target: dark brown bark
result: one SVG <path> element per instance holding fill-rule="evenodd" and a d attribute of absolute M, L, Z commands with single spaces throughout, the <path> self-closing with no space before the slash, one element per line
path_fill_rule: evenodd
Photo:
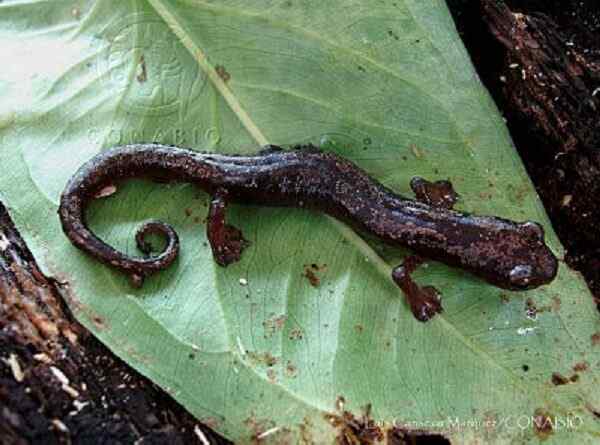
<path fill-rule="evenodd" d="M 600 188 L 600 3 L 594 0 L 544 0 L 480 0 L 480 7 L 474 6 L 458 20 L 465 42 L 486 85 L 505 114 L 512 136 L 550 216 L 554 227 L 567 250 L 566 263 L 582 272 L 596 298 L 600 298 L 600 208 L 597 204 Z"/>
<path fill-rule="evenodd" d="M 552 148 L 553 155 L 579 151 L 588 153 L 592 156 L 597 156 L 600 145 L 600 91 L 595 90 L 600 86 L 600 65 L 594 55 L 576 45 L 551 18 L 543 14 L 523 13 L 511 10 L 502 0 L 483 0 L 482 7 L 484 20 L 488 24 L 494 38 L 503 45 L 506 51 L 505 57 L 509 69 L 505 71 L 506 85 L 504 92 L 510 108 L 519 113 L 539 131 Z"/>
<path fill-rule="evenodd" d="M 0 203 L 0 444 L 106 444 L 201 443 L 200 434 L 214 444 L 227 443 L 198 422 L 166 394 L 113 355 L 72 318 L 67 308 L 63 304 L 56 283 L 42 274 L 16 230 L 5 208 Z"/>

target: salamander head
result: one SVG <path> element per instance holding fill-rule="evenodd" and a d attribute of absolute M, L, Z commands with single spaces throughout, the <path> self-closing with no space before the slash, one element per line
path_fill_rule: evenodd
<path fill-rule="evenodd" d="M 532 222 L 525 222 L 517 226 L 516 231 L 504 235 L 505 240 L 499 240 L 498 247 L 500 254 L 498 271 L 499 275 L 491 279 L 487 276 L 488 280 L 501 287 L 513 290 L 524 290 L 531 289 L 550 282 L 555 278 L 559 262 L 544 241 L 544 230 L 539 224 Z"/>

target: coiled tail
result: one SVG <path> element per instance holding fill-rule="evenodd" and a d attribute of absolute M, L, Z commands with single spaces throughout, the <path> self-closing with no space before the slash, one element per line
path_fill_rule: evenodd
<path fill-rule="evenodd" d="M 64 233 L 76 247 L 102 262 L 127 274 L 134 286 L 139 287 L 143 284 L 144 278 L 171 265 L 179 254 L 179 238 L 175 230 L 169 224 L 154 220 L 145 222 L 138 230 L 135 236 L 137 246 L 147 257 L 136 257 L 128 255 L 115 249 L 96 236 L 87 226 L 85 214 L 87 205 L 102 189 L 116 180 L 134 176 L 148 168 L 152 169 L 153 157 L 140 158 L 140 152 L 153 150 L 156 157 L 156 146 L 145 146 L 127 147 L 117 150 L 112 150 L 96 157 L 81 167 L 68 183 L 62 195 L 58 212 Z M 165 237 L 166 245 L 160 253 L 150 255 L 149 245 L 146 240 L 147 234 L 157 234 Z M 172 149 L 168 151 L 171 156 L 176 152 Z"/>

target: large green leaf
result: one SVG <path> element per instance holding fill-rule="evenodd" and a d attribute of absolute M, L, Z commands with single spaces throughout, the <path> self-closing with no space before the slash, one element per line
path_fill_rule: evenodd
<path fill-rule="evenodd" d="M 0 92 L 1 196 L 45 271 L 70 283 L 64 294 L 76 317 L 122 358 L 163 387 L 196 416 L 242 444 L 265 430 L 273 442 L 311 437 L 316 443 L 330 442 L 337 432 L 324 415 L 335 412 L 340 395 L 354 414 L 371 403 L 373 418 L 388 429 L 394 422 L 427 429 L 442 425 L 452 441 L 525 442 L 538 440 L 531 418 L 542 411 L 558 422 L 547 443 L 592 443 L 600 437 L 599 424 L 592 411 L 600 411 L 599 373 L 600 347 L 593 347 L 592 336 L 600 327 L 590 296 L 580 277 L 561 264 L 559 277 L 552 285 L 526 293 L 504 292 L 464 273 L 435 263 L 420 272 L 417 279 L 443 289 L 445 313 L 426 324 L 416 323 L 389 277 L 401 255 L 368 243 L 343 225 L 327 217 L 298 210 L 233 206 L 230 216 L 252 242 L 241 262 L 224 269 L 213 263 L 203 230 L 207 196 L 190 186 L 129 182 L 112 197 L 95 202 L 90 217 L 94 229 L 109 242 L 134 254 L 133 232 L 144 218 L 160 218 L 174 224 L 182 238 L 182 254 L 176 265 L 148 280 L 142 290 L 132 290 L 126 279 L 76 250 L 62 234 L 56 212 L 59 193 L 78 165 L 107 147 L 121 143 L 157 141 L 223 152 L 253 152 L 266 143 L 289 144 L 311 141 L 349 157 L 393 189 L 407 194 L 412 175 L 451 179 L 462 196 L 461 209 L 522 220 L 533 219 L 546 224 L 549 242 L 559 255 L 563 254 L 493 103 L 478 82 L 443 1 L 272 0 L 20 1 L 0 2 Z M 553 371 L 571 377 L 574 364 L 589 363 L 577 382 L 557 387 L 550 382 Z M 314 288 L 304 275 L 306 265 L 318 264 L 320 285 Z M 536 318 L 527 316 L 526 300 L 540 308 Z"/>

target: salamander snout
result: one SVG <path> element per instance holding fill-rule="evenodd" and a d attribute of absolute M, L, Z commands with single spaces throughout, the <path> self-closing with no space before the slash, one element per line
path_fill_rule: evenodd
<path fill-rule="evenodd" d="M 558 261 L 550 249 L 545 243 L 544 236 L 544 230 L 540 224 L 533 222 L 527 222 L 520 224 L 519 230 L 523 236 L 524 246 L 519 250 L 522 254 L 514 256 L 517 262 L 508 272 L 508 280 L 512 288 L 518 290 L 524 290 L 534 288 L 550 282 L 555 278 L 558 267 Z M 517 261 L 519 257 L 521 261 Z"/>
<path fill-rule="evenodd" d="M 509 273 L 510 288 L 517 290 L 524 290 L 531 289 L 550 282 L 555 278 L 558 266 L 558 262 L 552 253 L 548 250 L 547 254 L 537 258 L 537 262 L 533 264 L 520 264 L 513 267 Z"/>

